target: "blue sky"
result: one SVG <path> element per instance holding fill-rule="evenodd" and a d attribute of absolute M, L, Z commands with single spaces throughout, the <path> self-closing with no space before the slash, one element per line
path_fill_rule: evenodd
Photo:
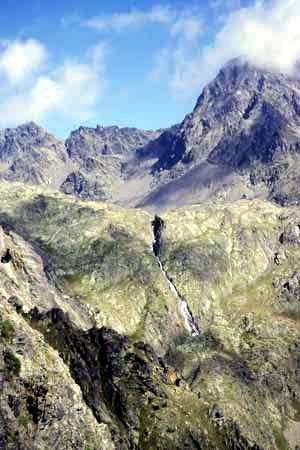
<path fill-rule="evenodd" d="M 23 0 L 1 0 L 0 35 L 0 127 L 15 126 L 26 121 L 34 120 L 60 137 L 66 137 L 71 130 L 81 125 L 94 126 L 98 124 L 105 125 L 134 126 L 147 129 L 165 127 L 178 122 L 191 111 L 203 87 L 228 59 L 242 54 L 263 65 L 273 66 L 282 71 L 291 72 L 300 53 L 300 38 L 297 24 L 300 18 L 299 0 L 197 0 L 189 2 L 181 0 L 164 1 L 94 0 Z"/>

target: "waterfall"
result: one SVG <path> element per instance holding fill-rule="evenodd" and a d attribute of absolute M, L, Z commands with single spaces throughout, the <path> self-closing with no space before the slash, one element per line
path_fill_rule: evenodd
<path fill-rule="evenodd" d="M 179 292 L 172 280 L 168 275 L 162 263 L 161 258 L 161 238 L 163 229 L 165 225 L 163 220 L 156 215 L 151 227 L 153 227 L 155 240 L 153 244 L 153 250 L 158 262 L 158 264 L 164 277 L 166 280 L 170 290 L 175 295 L 178 300 L 179 304 L 179 310 L 184 320 L 187 329 L 192 336 L 196 336 L 200 334 L 199 329 L 194 319 L 190 309 L 187 302 Z"/>
<path fill-rule="evenodd" d="M 181 296 L 172 280 L 169 277 L 162 264 L 161 259 L 157 258 L 159 266 L 164 276 L 171 291 L 177 298 L 179 302 L 179 309 L 181 314 L 184 319 L 186 326 L 186 327 L 192 336 L 200 335 L 199 330 L 197 325 L 195 322 L 186 300 Z"/>

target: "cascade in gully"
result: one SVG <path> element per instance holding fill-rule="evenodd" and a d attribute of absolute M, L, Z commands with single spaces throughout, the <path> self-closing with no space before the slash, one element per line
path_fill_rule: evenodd
<path fill-rule="evenodd" d="M 168 275 L 163 265 L 161 258 L 162 234 L 165 225 L 164 221 L 160 217 L 156 215 L 152 223 L 154 238 L 153 251 L 158 261 L 159 266 L 166 280 L 169 287 L 172 292 L 177 298 L 179 302 L 179 306 L 180 312 L 185 321 L 186 327 L 191 335 L 194 336 L 199 335 L 199 329 L 194 319 L 191 311 L 186 300 L 184 298 L 180 293 L 170 277 Z"/>

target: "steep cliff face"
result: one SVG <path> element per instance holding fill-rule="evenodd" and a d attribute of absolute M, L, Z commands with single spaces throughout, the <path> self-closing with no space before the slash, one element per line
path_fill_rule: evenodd
<path fill-rule="evenodd" d="M 0 229 L 1 255 L 5 255 L 9 250 L 11 258 L 0 263 L 0 388 L 0 443 L 2 449 L 49 449 L 73 449 L 100 448 L 114 449 L 107 424 L 97 422 L 84 400 L 80 388 L 72 378 L 69 369 L 63 362 L 54 348 L 31 326 L 26 317 L 33 308 L 37 308 L 45 314 L 53 308 L 62 308 L 76 324 L 84 329 L 92 327 L 92 323 L 87 311 L 75 304 L 57 288 L 51 279 L 48 257 L 12 231 Z"/>
<path fill-rule="evenodd" d="M 299 310 L 300 251 L 299 212 L 298 208 L 283 208 L 264 201 L 244 201 L 197 207 L 188 207 L 163 214 L 163 227 L 151 228 L 152 215 L 138 210 L 126 210 L 103 204 L 82 202 L 52 191 L 10 183 L 0 183 L 0 219 L 5 231 L 0 234 L 0 257 L 10 254 L 1 264 L 1 359 L 4 388 L 1 398 L 1 438 L 7 448 L 12 448 L 12 442 L 19 442 L 20 448 L 50 448 L 58 438 L 58 448 L 88 448 L 152 450 L 156 449 L 255 450 L 294 449 L 298 442 L 300 401 Z M 194 336 L 188 330 L 172 285 L 187 302 L 194 321 L 200 328 Z M 155 237 L 160 239 L 159 262 L 153 251 Z"/>

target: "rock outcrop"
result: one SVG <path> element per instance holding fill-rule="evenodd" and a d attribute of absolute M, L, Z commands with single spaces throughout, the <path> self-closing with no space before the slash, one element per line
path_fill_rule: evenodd
<path fill-rule="evenodd" d="M 54 284 L 47 269 L 48 259 L 12 231 L 6 232 L 0 227 L 0 235 L 6 252 L 9 246 L 12 257 L 11 261 L 1 261 L 0 266 L 0 416 L 0 444 L 2 449 L 73 449 L 99 448 L 114 449 L 109 429 L 107 425 L 96 420 L 83 398 L 81 390 L 71 377 L 69 370 L 53 347 L 47 344 L 41 334 L 35 331 L 26 318 L 32 308 L 37 308 L 45 314 L 54 307 L 60 307 L 69 314 L 73 322 L 84 329 L 91 327 L 91 320 L 84 308 L 72 303 Z"/>

